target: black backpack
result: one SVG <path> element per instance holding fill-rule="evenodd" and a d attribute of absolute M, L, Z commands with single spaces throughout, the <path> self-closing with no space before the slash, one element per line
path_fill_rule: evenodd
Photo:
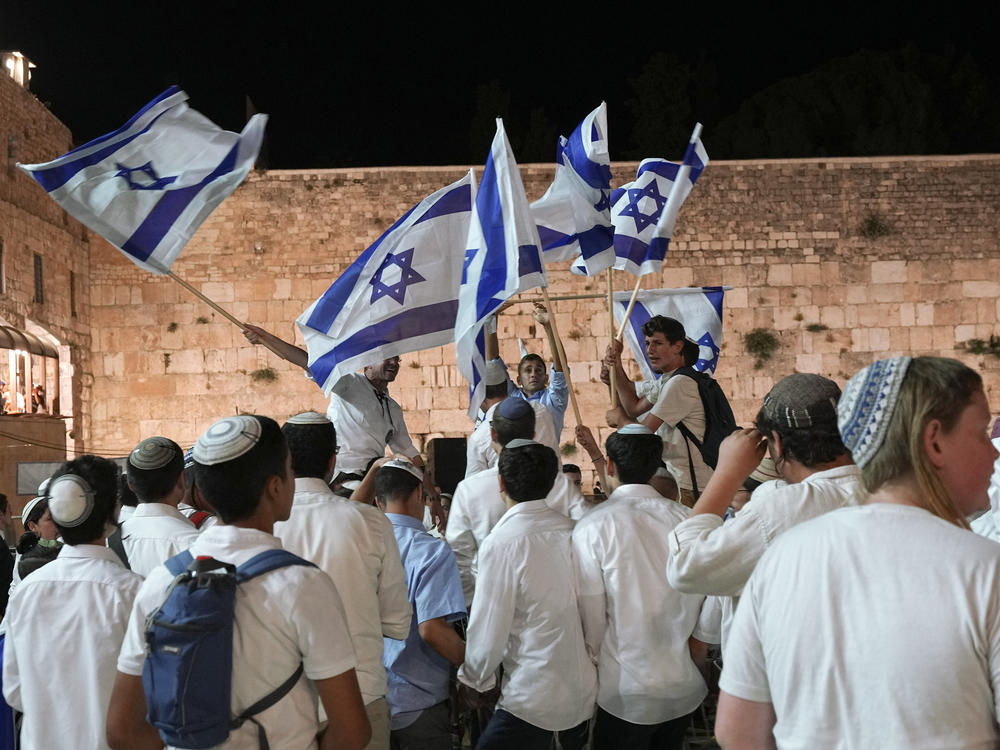
<path fill-rule="evenodd" d="M 693 378 L 697 384 L 705 415 L 705 431 L 703 440 L 698 440 L 692 431 L 682 422 L 677 423 L 677 427 L 683 435 L 688 448 L 689 466 L 694 494 L 696 498 L 700 495 L 695 474 L 690 448 L 690 444 L 694 443 L 705 463 L 713 469 L 717 467 L 720 443 L 739 427 L 736 423 L 732 409 L 726 396 L 718 382 L 707 373 L 697 371 L 688 365 L 677 370 L 675 374 Z"/>

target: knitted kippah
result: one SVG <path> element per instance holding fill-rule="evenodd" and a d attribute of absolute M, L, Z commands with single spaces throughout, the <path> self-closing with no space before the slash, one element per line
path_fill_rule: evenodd
<path fill-rule="evenodd" d="M 654 433 L 647 427 L 643 424 L 639 423 L 629 423 L 624 425 L 617 430 L 617 434 L 626 436 L 635 435 L 653 435 Z"/>
<path fill-rule="evenodd" d="M 491 360 L 486 363 L 484 380 L 486 386 L 498 385 L 507 381 L 508 377 L 508 373 L 506 368 L 500 360 Z"/>
<path fill-rule="evenodd" d="M 810 428 L 820 426 L 834 427 L 837 422 L 837 403 L 842 393 L 836 383 L 820 375 L 808 373 L 797 373 L 788 376 L 779 381 L 765 397 L 762 410 L 766 418 L 791 429 Z"/>
<path fill-rule="evenodd" d="M 514 397 L 510 397 L 501 402 L 496 408 L 495 414 L 505 418 L 514 420 L 523 418 L 530 413 L 533 414 L 533 410 L 530 404 L 526 401 L 520 398 Z"/>
<path fill-rule="evenodd" d="M 64 474 L 53 481 L 49 489 L 49 511 L 53 521 L 60 526 L 72 528 L 81 525 L 90 517 L 94 506 L 94 493 L 89 484 L 82 478 L 73 474 Z"/>
<path fill-rule="evenodd" d="M 907 356 L 876 361 L 858 372 L 848 381 L 838 407 L 838 425 L 844 445 L 852 454 L 856 465 L 863 468 L 879 449 L 883 441 L 897 401 L 901 385 L 912 358 Z"/>
<path fill-rule="evenodd" d="M 308 411 L 296 414 L 288 418 L 286 424 L 301 425 L 317 425 L 330 424 L 331 422 L 327 416 L 314 411 Z"/>
<path fill-rule="evenodd" d="M 259 421 L 251 415 L 241 415 L 226 418 L 217 422 L 198 438 L 192 452 L 195 462 L 204 465 L 215 465 L 235 459 L 251 450 L 258 443 L 262 430 Z"/>
<path fill-rule="evenodd" d="M 542 444 L 534 440 L 520 438 L 516 438 L 510 441 L 503 447 L 506 449 L 511 449 L 535 445 L 540 445 Z"/>
<path fill-rule="evenodd" d="M 386 462 L 379 468 L 389 468 L 403 470 L 410 474 L 422 482 L 423 480 L 423 473 L 420 469 L 410 462 L 402 459 L 393 459 Z"/>
<path fill-rule="evenodd" d="M 179 452 L 179 447 L 170 439 L 163 437 L 157 436 L 144 439 L 131 452 L 128 460 L 131 466 L 141 470 L 156 470 L 167 466 Z"/>

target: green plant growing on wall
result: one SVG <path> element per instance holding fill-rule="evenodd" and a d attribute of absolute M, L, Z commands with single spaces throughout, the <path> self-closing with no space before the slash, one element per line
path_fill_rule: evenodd
<path fill-rule="evenodd" d="M 171 353 L 166 352 L 162 354 L 163 358 L 164 368 L 165 371 L 169 369 L 171 362 Z"/>
<path fill-rule="evenodd" d="M 278 378 L 278 374 L 272 367 L 267 367 L 251 371 L 249 374 L 252 380 L 256 382 L 275 382 Z"/>
<path fill-rule="evenodd" d="M 567 442 L 561 446 L 560 451 L 561 455 L 567 457 L 574 455 L 577 451 L 577 446 L 573 443 Z"/>
<path fill-rule="evenodd" d="M 828 330 L 828 326 L 824 324 L 820 323 L 811 323 L 806 326 L 806 329 L 810 332 L 816 333 Z"/>
<path fill-rule="evenodd" d="M 876 240 L 894 233 L 891 225 L 879 212 L 871 211 L 863 219 L 859 227 L 858 231 L 861 236 L 869 240 Z"/>
<path fill-rule="evenodd" d="M 179 325 L 175 322 L 171 322 L 167 327 L 167 331 L 172 333 L 176 331 Z"/>
<path fill-rule="evenodd" d="M 200 316 L 196 318 L 196 323 L 201 324 L 207 324 L 210 322 L 208 318 L 203 316 Z"/>
<path fill-rule="evenodd" d="M 971 339 L 963 344 L 964 348 L 970 353 L 976 355 L 991 355 L 1000 359 L 1000 336 L 992 335 L 989 340 L 977 339 Z"/>
<path fill-rule="evenodd" d="M 780 343 L 776 335 L 770 330 L 763 328 L 756 328 L 744 335 L 744 346 L 747 352 L 755 357 L 755 369 L 761 369 L 766 362 L 770 360 L 773 355 L 780 347 Z"/>

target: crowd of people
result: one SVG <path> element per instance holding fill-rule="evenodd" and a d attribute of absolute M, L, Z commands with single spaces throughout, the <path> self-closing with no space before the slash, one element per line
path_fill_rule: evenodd
<path fill-rule="evenodd" d="M 579 467 L 560 463 L 558 443 L 568 398 L 562 366 L 526 354 L 512 380 L 489 335 L 485 399 L 468 441 L 466 477 L 443 499 L 406 429 L 404 412 L 388 391 L 401 366 L 397 356 L 343 377 L 333 388 L 327 414 L 304 412 L 284 421 L 247 414 L 217 420 L 187 452 L 166 436 L 147 436 L 131 451 L 122 476 L 113 462 L 90 454 L 64 463 L 26 507 L 3 629 L 3 695 L 11 708 L 0 723 L 5 743 L 17 732 L 21 748 L 218 748 L 448 750 L 463 739 L 480 750 L 683 748 L 691 718 L 715 684 L 708 651 L 722 647 L 716 735 L 722 748 L 994 748 L 1000 743 L 1000 489 L 991 482 L 999 453 L 989 435 L 990 411 L 979 374 L 954 359 L 906 356 L 876 361 L 852 376 L 843 390 L 821 375 L 798 373 L 780 379 L 762 401 L 752 425 L 732 432 L 708 461 L 700 450 L 712 418 L 688 369 L 698 356 L 680 321 L 655 315 L 643 326 L 647 357 L 658 379 L 631 382 L 619 346 L 608 347 L 601 378 L 614 388 L 618 405 L 605 415 L 612 432 L 602 447 L 584 424 L 576 427 L 577 442 L 593 462 L 602 492 L 583 495 Z M 230 650 L 184 652 L 193 627 L 171 624 L 177 600 L 194 609 L 232 580 Z M 184 742 L 209 732 L 194 717 L 219 698 L 212 667 L 168 676 L 165 664 L 214 665 L 223 655 L 229 707 L 220 739 Z M 308 369 L 306 352 L 250 324 L 245 337 Z M 534 318 L 549 332 L 548 312 L 539 307 Z"/>

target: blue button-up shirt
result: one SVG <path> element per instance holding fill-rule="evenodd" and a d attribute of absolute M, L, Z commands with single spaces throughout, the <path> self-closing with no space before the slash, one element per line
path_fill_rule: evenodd
<path fill-rule="evenodd" d="M 548 387 L 529 396 L 508 379 L 508 395 L 514 397 L 519 397 L 527 401 L 538 401 L 549 410 L 554 424 L 556 439 L 558 441 L 562 432 L 565 414 L 569 400 L 569 391 L 564 372 L 554 370 L 554 366 L 550 365 L 549 382 Z"/>
<path fill-rule="evenodd" d="M 385 638 L 383 661 L 387 671 L 388 688 L 386 698 L 392 714 L 392 729 L 401 729 L 415 722 L 422 711 L 446 700 L 448 696 L 450 663 L 420 638 L 418 627 L 421 622 L 443 617 L 450 624 L 467 616 L 459 573 L 454 554 L 448 544 L 428 534 L 420 521 L 406 515 L 387 513 L 394 530 L 406 576 L 409 596 L 413 611 L 409 633 L 405 641 Z"/>

